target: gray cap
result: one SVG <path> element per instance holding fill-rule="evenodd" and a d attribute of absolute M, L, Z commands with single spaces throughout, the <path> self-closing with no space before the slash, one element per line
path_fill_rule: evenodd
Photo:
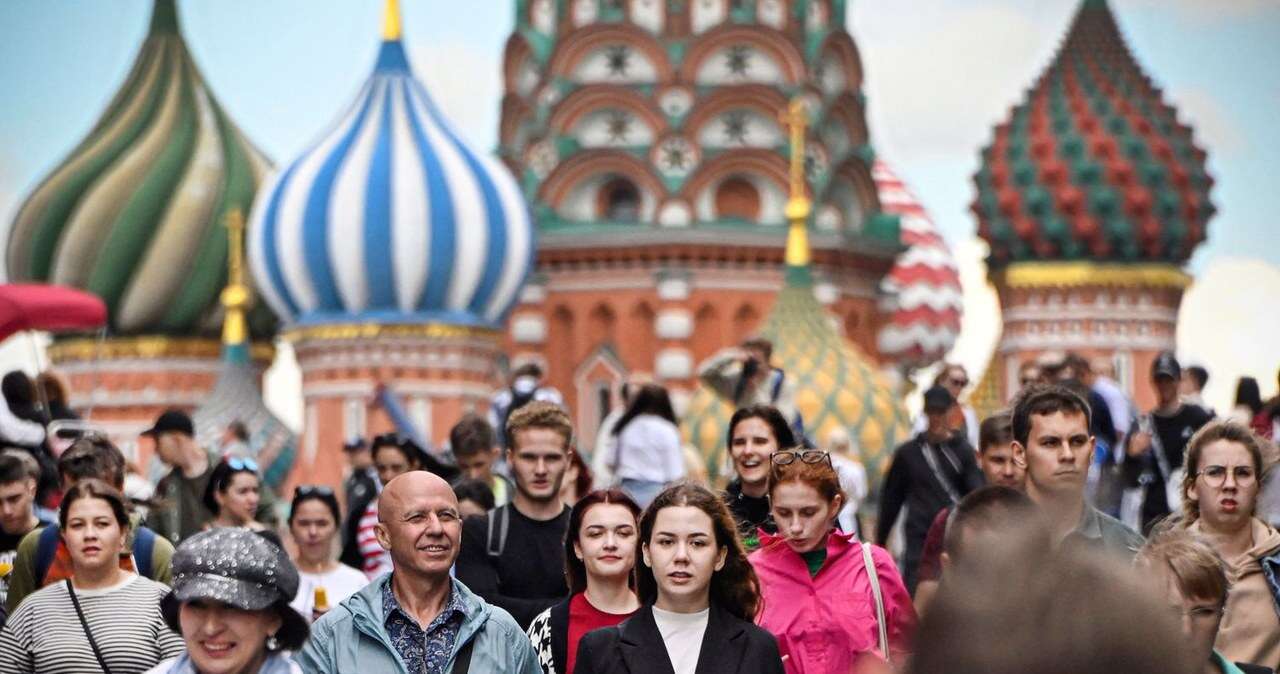
<path fill-rule="evenodd" d="M 182 542 L 172 557 L 173 590 L 165 600 L 172 605 L 201 600 L 208 600 L 251 612 L 274 607 L 282 612 L 285 622 L 282 632 L 296 631 L 301 623 L 302 639 L 306 637 L 306 621 L 288 606 L 297 593 L 299 585 L 298 573 L 292 562 L 280 547 L 259 534 L 243 528 L 218 528 L 196 534 Z M 169 626 L 179 629 L 174 621 Z"/>

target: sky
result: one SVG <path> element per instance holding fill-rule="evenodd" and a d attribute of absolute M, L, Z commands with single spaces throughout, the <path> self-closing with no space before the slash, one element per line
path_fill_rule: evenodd
<path fill-rule="evenodd" d="M 1198 283 L 1187 292 L 1179 328 L 1179 356 L 1211 369 L 1209 399 L 1221 409 L 1228 405 L 1237 375 L 1259 376 L 1265 396 L 1274 392 L 1280 333 L 1280 206 L 1275 169 L 1280 162 L 1280 0 L 1111 0 L 1131 49 L 1208 151 L 1217 215 L 1209 224 L 1209 238 L 1188 264 Z M 979 150 L 1052 57 L 1079 0 L 850 0 L 847 22 L 863 58 L 872 143 L 917 194 L 956 253 L 965 285 L 966 319 L 953 357 L 969 366 L 975 379 L 987 362 L 999 332 L 999 310 L 982 265 L 985 249 L 969 210 Z M 382 0 L 178 0 L 187 44 L 216 96 L 244 132 L 278 164 L 289 160 L 333 123 L 372 68 L 381 29 Z M 123 79 L 145 34 L 151 3 L 145 0 L 5 0 L 0 3 L 0 232 L 7 230 L 22 198 L 84 136 Z M 415 71 L 465 138 L 482 149 L 495 148 L 499 113 L 502 50 L 513 25 L 515 0 L 460 2 L 401 0 L 405 39 Z M 268 401 L 290 421 L 300 420 L 296 368 L 285 348 L 268 381 Z M 29 344 L 14 340 L 0 345 L 0 366 L 32 365 Z"/>

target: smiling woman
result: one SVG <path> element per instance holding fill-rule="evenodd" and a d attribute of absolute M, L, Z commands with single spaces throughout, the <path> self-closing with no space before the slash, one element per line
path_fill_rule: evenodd
<path fill-rule="evenodd" d="M 119 568 L 119 559 L 130 524 L 121 494 L 100 480 L 89 479 L 80 481 L 65 494 L 60 511 L 60 526 L 72 561 L 72 579 L 46 587 L 26 598 L 0 633 L 0 673 L 36 672 L 71 673 L 90 671 L 141 672 L 182 651 L 181 640 L 166 628 L 159 609 L 159 599 L 167 591 L 163 585 Z"/>

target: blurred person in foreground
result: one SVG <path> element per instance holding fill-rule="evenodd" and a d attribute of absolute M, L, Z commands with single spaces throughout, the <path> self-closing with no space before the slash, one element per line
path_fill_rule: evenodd
<path fill-rule="evenodd" d="M 891 531 L 904 505 L 907 510 L 904 526 L 905 544 L 901 565 L 908 590 L 915 593 L 918 567 L 928 529 L 939 511 L 957 503 L 967 494 L 982 485 L 982 474 L 977 464 L 975 452 L 964 434 L 954 433 L 948 421 L 949 415 L 954 408 L 955 399 L 947 388 L 935 386 L 924 393 L 924 413 L 928 421 L 927 428 L 896 449 L 881 492 L 880 510 L 875 539 L 876 545 L 886 546 Z"/>
<path fill-rule="evenodd" d="M 980 425 L 979 455 L 978 462 L 988 486 L 1001 486 L 1021 493 L 1025 490 L 1026 476 L 1026 466 L 1015 459 L 1012 445 L 1013 441 L 1011 413 L 1002 410 L 984 420 Z M 936 589 L 941 571 L 941 559 L 953 508 L 944 508 L 935 516 L 926 536 L 919 566 L 915 605 L 918 611 L 922 611 Z"/>
<path fill-rule="evenodd" d="M 174 557 L 174 589 L 160 601 L 160 609 L 169 628 L 184 639 L 187 652 L 150 670 L 148 674 L 301 674 L 301 670 L 290 654 L 308 641 L 308 622 L 288 604 L 299 588 L 297 571 L 281 548 L 255 532 L 242 528 L 221 528 L 202 532 L 183 542 Z"/>
<path fill-rule="evenodd" d="M 915 640 L 915 655 L 906 672 L 915 674 L 1200 674 L 1202 667 L 1191 662 L 1191 651 L 1161 597 L 1137 578 L 1128 562 L 1082 547 L 1071 547 L 1054 554 L 1044 543 L 1044 528 L 1036 527 L 1002 531 L 996 544 L 963 545 L 964 555 L 946 569 L 946 579 L 923 618 Z M 883 669 L 863 669 L 858 672 L 888 672 Z"/>
<path fill-rule="evenodd" d="M 1086 481 L 1095 446 L 1094 439 L 1090 434 L 1090 409 L 1086 401 L 1074 390 L 1058 384 L 1031 387 L 1021 392 L 1015 401 L 1011 419 L 1014 459 L 1026 466 L 1026 489 L 1028 496 L 1044 511 L 1054 547 L 1067 548 L 1081 542 L 1130 560 L 1142 543 L 1142 537 L 1119 521 L 1101 512 L 1085 500 Z"/>
<path fill-rule="evenodd" d="M 1231 586 L 1225 563 L 1208 544 L 1184 529 L 1163 524 L 1156 528 L 1135 561 L 1139 570 L 1147 575 L 1157 595 L 1162 591 L 1166 594 L 1170 612 L 1181 625 L 1183 634 L 1192 650 L 1190 662 L 1199 664 L 1199 671 L 1205 674 L 1271 674 L 1272 668 L 1246 663 L 1233 663 L 1214 648 L 1228 600 Z"/>
<path fill-rule="evenodd" d="M 312 635 L 297 657 L 306 674 L 461 672 L 516 674 L 542 674 L 532 644 L 507 612 L 488 603 L 449 574 L 457 558 L 462 534 L 462 520 L 453 491 L 443 478 L 423 471 L 411 471 L 388 481 L 379 497 L 377 537 L 393 558 L 393 572 L 380 577 L 324 615 L 312 627 Z"/>
<path fill-rule="evenodd" d="M 1186 473 L 1181 486 L 1184 495 L 1181 524 L 1207 542 L 1225 562 L 1232 588 L 1217 636 L 1217 649 L 1231 661 L 1253 663 L 1275 668 L 1280 666 L 1280 533 L 1257 517 L 1257 503 L 1264 470 L 1264 441 L 1244 426 L 1230 422 L 1215 421 L 1204 426 L 1188 442 L 1186 454 Z"/>

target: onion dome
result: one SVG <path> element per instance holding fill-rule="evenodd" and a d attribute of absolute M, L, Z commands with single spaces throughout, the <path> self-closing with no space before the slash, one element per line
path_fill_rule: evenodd
<path fill-rule="evenodd" d="M 350 107 L 318 141 L 271 178 L 251 217 L 249 250 L 251 269 L 272 309 L 287 322 L 304 325 L 362 322 L 385 323 L 439 323 L 497 328 L 514 302 L 533 261 L 534 244 L 529 213 L 517 184 L 503 165 L 465 144 L 413 74 L 401 39 L 398 7 L 389 0 L 383 41 L 373 72 Z"/>
<path fill-rule="evenodd" d="M 796 386 L 796 406 L 803 419 L 806 435 L 820 445 L 832 430 L 843 427 L 858 444 L 873 492 L 877 489 L 895 446 L 909 438 L 910 428 L 908 413 L 893 393 L 894 387 L 866 354 L 838 333 L 829 314 L 815 298 L 806 229 L 811 207 L 804 191 L 803 155 L 805 115 L 803 108 L 793 103 L 789 121 L 795 150 L 792 157 L 791 198 L 786 207 L 790 221 L 786 253 L 786 281 L 759 333 L 773 343 L 774 362 Z M 725 441 L 728 423 L 733 411 L 713 390 L 701 385 L 691 400 L 682 423 L 690 442 L 706 456 L 709 474 L 716 477 L 728 463 Z"/>
<path fill-rule="evenodd" d="M 260 465 L 264 481 L 272 487 L 280 487 L 293 465 L 297 447 L 297 436 L 267 408 L 260 391 L 258 371 L 251 361 L 245 314 L 252 300 L 243 266 L 243 220 L 239 210 L 231 212 L 227 222 L 229 241 L 228 284 L 221 294 L 221 303 L 224 309 L 223 339 L 220 370 L 212 392 L 192 414 L 199 444 L 205 447 L 216 447 L 228 427 L 237 422 L 243 425 L 248 434 L 246 453 Z"/>
<path fill-rule="evenodd" d="M 248 209 L 259 184 L 269 169 L 267 160 L 234 125 L 205 82 L 180 34 L 175 0 L 156 0 L 147 37 L 125 81 L 89 133 L 28 197 L 18 212 L 7 239 L 6 260 L 10 280 L 65 284 L 97 294 L 108 304 L 111 331 L 120 335 L 155 334 L 186 336 L 217 333 L 218 295 L 225 281 L 226 239 L 218 225 L 232 209 Z M 257 334 L 269 334 L 274 319 L 263 310 L 250 317 Z"/>
<path fill-rule="evenodd" d="M 905 249 L 898 255 L 890 272 L 881 282 L 881 289 L 885 294 L 882 306 L 888 320 L 878 335 L 878 347 L 882 356 L 908 370 L 929 365 L 943 357 L 953 346 L 960 330 L 963 301 L 958 269 L 950 250 L 923 207 L 907 187 L 883 161 L 876 161 L 872 170 L 883 211 L 898 216 L 900 221 L 901 242 Z"/>
<path fill-rule="evenodd" d="M 1208 194 L 1213 181 L 1205 170 L 1206 153 L 1193 144 L 1192 130 L 1178 121 L 1176 113 L 1133 57 L 1105 0 L 1084 0 L 1055 58 L 1004 123 L 996 128 L 992 143 L 982 151 L 982 164 L 974 179 L 979 193 L 972 207 L 979 221 L 978 234 L 991 245 L 990 267 L 996 271 L 1011 262 L 1076 259 L 1184 263 L 1206 235 L 1206 224 L 1215 211 Z"/>

